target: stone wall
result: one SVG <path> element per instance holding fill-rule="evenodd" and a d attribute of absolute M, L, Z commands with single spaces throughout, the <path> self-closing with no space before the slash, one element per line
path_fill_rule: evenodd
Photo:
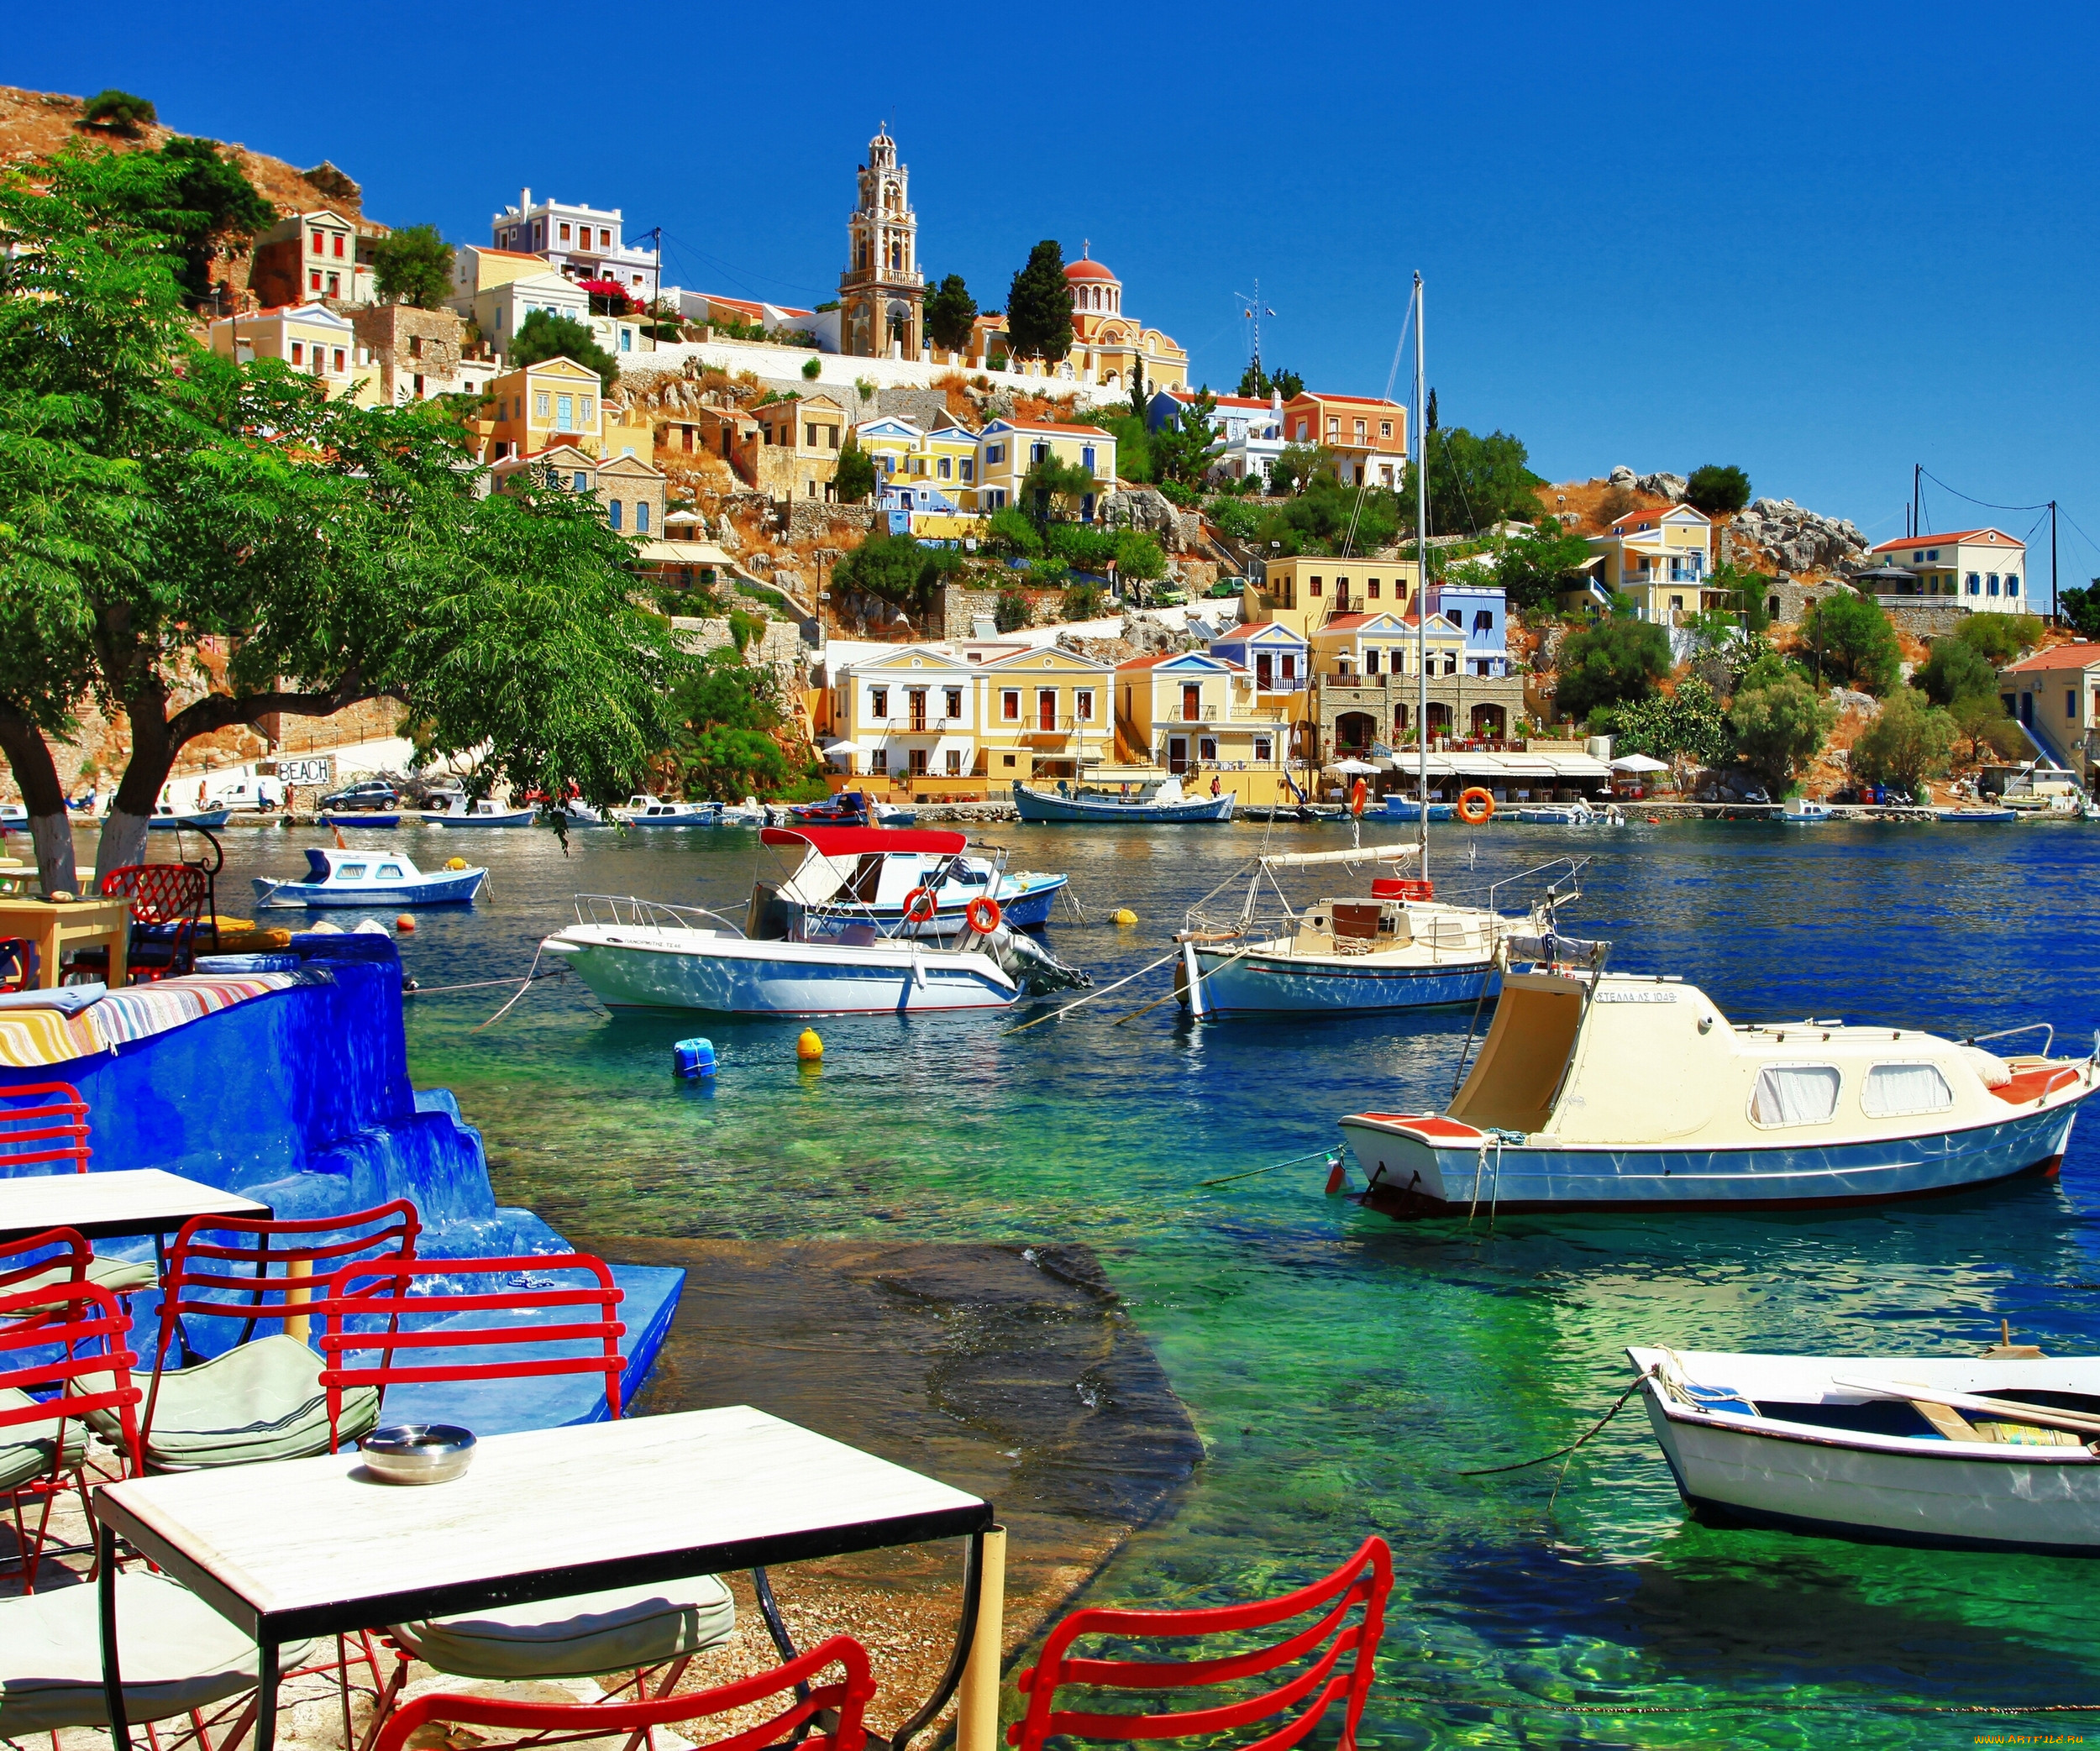
<path fill-rule="evenodd" d="M 941 586 L 928 619 L 931 636 L 945 640 L 963 640 L 974 637 L 974 621 L 979 618 L 991 620 L 995 615 L 999 593 L 995 590 L 974 588 L 949 584 Z"/>
<path fill-rule="evenodd" d="M 361 343 L 371 349 L 380 366 L 381 396 L 391 403 L 417 399 L 416 377 L 423 376 L 424 396 L 452 392 L 458 387 L 458 367 L 462 355 L 463 323 L 457 313 L 449 309 L 424 310 L 402 304 L 382 304 L 351 309 L 349 317 Z"/>
<path fill-rule="evenodd" d="M 832 546 L 855 545 L 876 527 L 879 511 L 870 505 L 843 505 L 796 499 L 788 507 L 786 536 L 790 543 L 826 541 Z"/>
<path fill-rule="evenodd" d="M 808 673 L 817 655 L 813 646 L 805 642 L 801 628 L 788 622 L 769 620 L 759 637 L 744 649 L 743 658 L 747 666 L 770 668 L 783 692 L 783 701 L 809 685 Z M 680 647 L 696 656 L 734 644 L 728 620 L 677 617 L 671 622 Z"/>

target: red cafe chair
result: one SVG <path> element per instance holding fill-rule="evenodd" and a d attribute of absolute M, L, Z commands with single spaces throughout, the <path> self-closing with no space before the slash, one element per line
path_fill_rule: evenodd
<path fill-rule="evenodd" d="M 21 993 L 38 988 L 38 956 L 35 944 L 27 938 L 0 936 L 0 993 Z"/>
<path fill-rule="evenodd" d="M 68 1164 L 76 1173 L 89 1172 L 89 1106 L 75 1086 L 60 1083 L 34 1083 L 0 1086 L 0 1171 L 34 1166 L 62 1172 Z M 89 1277 L 122 1298 L 154 1286 L 158 1272 L 153 1262 L 111 1256 L 94 1258 L 89 1268 Z"/>
<path fill-rule="evenodd" d="M 1276 1599 L 1215 1608 L 1162 1612 L 1087 1607 L 1071 1613 L 1051 1632 L 1037 1664 L 1021 1675 L 1017 1684 L 1028 1700 L 1023 1718 L 1008 1727 L 1008 1742 L 1023 1751 L 1039 1751 L 1054 1736 L 1130 1742 L 1216 1735 L 1288 1714 L 1279 1725 L 1237 1745 L 1235 1751 L 1282 1751 L 1306 1739 L 1339 1699 L 1345 1704 L 1337 1751 L 1355 1751 L 1358 1724 L 1371 1683 L 1392 1581 L 1389 1547 L 1373 1535 L 1342 1567 L 1320 1581 Z M 1060 1687 L 1117 1688 L 1157 1691 L 1233 1684 L 1288 1666 L 1298 1668 L 1276 1688 L 1176 1713 L 1097 1712 L 1056 1707 Z M 1174 1661 L 1082 1657 L 1070 1652 L 1075 1640 L 1088 1634 L 1146 1639 L 1226 1635 L 1230 1650 L 1205 1659 Z M 1271 1644 L 1249 1649 L 1243 1645 L 1249 1633 L 1313 1615 L 1313 1620 Z"/>

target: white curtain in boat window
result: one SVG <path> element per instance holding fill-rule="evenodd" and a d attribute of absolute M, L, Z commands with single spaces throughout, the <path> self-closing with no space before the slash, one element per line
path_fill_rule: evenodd
<path fill-rule="evenodd" d="M 1840 1071 L 1825 1064 L 1770 1065 L 1761 1071 L 1751 1102 L 1751 1120 L 1760 1126 L 1779 1127 L 1818 1124 L 1830 1119 L 1835 1110 L 1840 1084 Z"/>
<path fill-rule="evenodd" d="M 1930 1063 L 1892 1063 L 1875 1066 L 1868 1073 L 1861 1096 L 1862 1111 L 1871 1117 L 1892 1117 L 1939 1112 L 1950 1109 L 1954 1104 L 1950 1088 L 1937 1067 Z"/>

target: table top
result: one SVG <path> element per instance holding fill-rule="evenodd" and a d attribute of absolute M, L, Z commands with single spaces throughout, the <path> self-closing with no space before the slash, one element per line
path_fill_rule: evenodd
<path fill-rule="evenodd" d="M 33 917 L 43 921 L 55 916 L 62 921 L 71 920 L 108 920 L 119 914 L 128 918 L 131 903 L 127 897 L 118 895 L 108 897 L 95 896 L 67 902 L 58 902 L 24 896 L 0 896 L 0 916 Z"/>
<path fill-rule="evenodd" d="M 0 1238 L 17 1237 L 56 1227 L 69 1227 L 90 1238 L 171 1232 L 195 1215 L 270 1216 L 269 1205 L 158 1169 L 81 1172 L 67 1172 L 0 1178 Z"/>
<path fill-rule="evenodd" d="M 836 1554 L 967 1535 L 992 1524 L 990 1503 L 746 1405 L 496 1436 L 480 1442 L 467 1473 L 441 1486 L 394 1486 L 373 1481 L 354 1454 L 129 1480 L 97 1491 L 97 1515 L 249 1633 L 281 1640 Z"/>

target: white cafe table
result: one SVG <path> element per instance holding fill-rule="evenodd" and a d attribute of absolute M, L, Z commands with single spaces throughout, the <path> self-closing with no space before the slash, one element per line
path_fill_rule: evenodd
<path fill-rule="evenodd" d="M 378 1483 L 351 1454 L 119 1481 L 96 1491 L 104 1680 L 114 1746 L 130 1751 L 120 1688 L 121 1627 L 114 1620 L 117 1537 L 181 1581 L 260 1645 L 256 1751 L 272 1751 L 281 1644 L 445 1615 L 951 1537 L 969 1539 L 960 1635 L 940 1691 L 891 1741 L 898 1751 L 938 1713 L 961 1680 L 973 1644 L 998 1644 L 977 1633 L 984 1538 L 995 1519 L 990 1502 L 751 1408 L 740 1406 L 496 1436 L 480 1442 L 468 1471 L 446 1484 L 406 1487 Z"/>
<path fill-rule="evenodd" d="M 67 1172 L 0 1178 L 0 1240 L 11 1240 L 57 1227 L 68 1227 L 91 1239 L 171 1233 L 194 1216 L 218 1215 L 269 1219 L 273 1212 L 269 1205 L 160 1170 L 141 1169 L 85 1172 Z"/>

